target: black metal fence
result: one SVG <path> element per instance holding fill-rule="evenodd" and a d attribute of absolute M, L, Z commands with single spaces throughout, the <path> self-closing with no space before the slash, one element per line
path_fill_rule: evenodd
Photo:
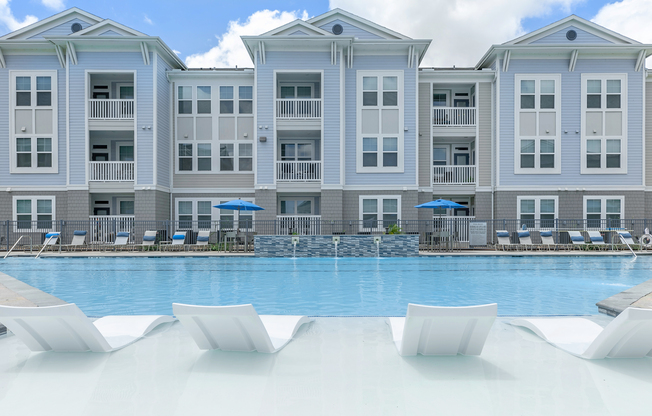
<path fill-rule="evenodd" d="M 35 250 L 46 242 L 48 233 L 60 232 L 60 244 L 54 249 L 110 250 L 119 233 L 129 233 L 127 248 L 141 247 L 145 231 L 156 231 L 155 247 L 162 247 L 172 243 L 174 233 L 184 232 L 186 249 L 191 249 L 196 245 L 199 231 L 208 232 L 209 239 L 207 248 L 213 250 L 238 251 L 253 251 L 254 235 L 372 235 L 397 233 L 419 235 L 421 250 L 458 249 L 468 249 L 471 238 L 469 231 L 469 223 L 485 223 L 487 231 L 485 244 L 477 244 L 478 249 L 483 246 L 490 247 L 497 243 L 496 231 L 509 231 L 511 243 L 518 243 L 518 232 L 524 227 L 529 230 L 533 244 L 541 244 L 540 231 L 552 231 L 557 244 L 568 244 L 570 240 L 567 231 L 601 231 L 607 243 L 620 243 L 615 239 L 617 231 L 629 231 L 637 241 L 652 225 L 652 219 L 555 219 L 545 220 L 516 219 L 482 220 L 466 217 L 460 218 L 450 217 L 427 220 L 324 220 L 316 218 L 287 217 L 275 220 L 209 221 L 144 221 L 121 217 L 101 219 L 41 221 L 0 221 L 0 250 L 8 250 L 16 244 L 15 250 Z M 75 231 L 86 231 L 84 246 L 71 246 Z"/>

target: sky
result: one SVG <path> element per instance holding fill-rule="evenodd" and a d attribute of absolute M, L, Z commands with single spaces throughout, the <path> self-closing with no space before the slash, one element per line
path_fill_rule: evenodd
<path fill-rule="evenodd" d="M 652 0 L 424 0 L 256 0 L 236 1 L 186 0 L 182 1 L 160 0 L 0 0 L 0 33 L 7 33 L 71 7 L 77 7 L 103 18 L 111 19 L 152 36 L 158 36 L 185 61 L 189 67 L 249 67 L 253 65 L 240 39 L 241 35 L 258 35 L 296 19 L 308 19 L 338 7 L 413 38 L 434 40 L 420 66 L 473 67 L 492 44 L 499 44 L 540 28 L 572 14 L 585 18 L 638 41 L 652 44 Z"/>

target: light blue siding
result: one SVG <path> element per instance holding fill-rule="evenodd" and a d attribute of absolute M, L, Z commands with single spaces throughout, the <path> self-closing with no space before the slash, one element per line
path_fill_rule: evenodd
<path fill-rule="evenodd" d="M 352 37 L 351 36 L 361 39 L 384 39 L 382 37 L 340 20 L 336 19 L 320 26 L 320 28 L 332 34 L 332 27 L 336 24 L 340 24 L 343 29 L 342 36 Z"/>
<path fill-rule="evenodd" d="M 142 129 L 142 126 L 153 126 L 153 65 L 145 66 L 140 52 L 77 52 L 78 65 L 70 65 L 70 155 L 71 160 L 70 173 L 70 184 L 85 184 L 85 165 L 88 158 L 85 147 L 86 128 L 85 123 L 85 105 L 86 101 L 85 84 L 86 70 L 135 70 L 137 113 L 135 123 L 136 128 L 134 133 L 137 150 L 136 160 L 137 176 L 137 184 L 151 185 L 153 181 L 152 153 L 153 149 L 153 129 Z"/>
<path fill-rule="evenodd" d="M 570 26 L 552 34 L 532 42 L 532 44 L 588 44 L 603 43 L 609 44 L 614 43 L 608 40 L 572 26 Z M 566 38 L 566 33 L 570 30 L 575 30 L 577 34 L 577 38 L 575 40 L 571 41 Z"/>
<path fill-rule="evenodd" d="M 43 186 L 66 185 L 66 75 L 65 70 L 61 68 L 58 58 L 54 55 L 29 56 L 25 55 L 4 55 L 7 67 L 0 70 L 0 96 L 4 97 L 0 101 L 0 186 Z M 9 70 L 57 70 L 58 138 L 58 174 L 10 174 L 9 143 L 10 138 L 9 131 L 10 103 L 11 97 L 9 97 L 10 83 Z"/>
<path fill-rule="evenodd" d="M 568 72 L 568 60 L 564 59 L 545 60 L 541 59 L 511 60 L 508 73 L 501 73 L 500 84 L 500 185 L 535 186 L 590 186 L 594 185 L 613 186 L 624 185 L 631 186 L 642 185 L 643 123 L 643 73 L 634 71 L 635 60 L 603 60 L 578 59 L 574 72 Z M 562 79 L 561 128 L 561 175 L 514 175 L 514 116 L 514 75 L 526 73 L 546 74 L 561 74 Z M 627 174 L 580 174 L 581 158 L 581 135 L 575 131 L 581 132 L 581 73 L 626 73 L 628 77 L 627 100 L 628 108 L 627 131 Z"/>
<path fill-rule="evenodd" d="M 170 114 L 172 104 L 172 100 L 170 92 L 170 85 L 166 76 L 166 71 L 170 70 L 169 65 L 156 54 L 157 64 L 157 72 L 156 76 L 157 90 L 157 179 L 157 185 L 168 187 L 170 186 L 170 153 L 171 149 Z"/>
<path fill-rule="evenodd" d="M 65 36 L 69 35 L 73 33 L 71 29 L 72 24 L 77 23 L 81 24 L 82 30 L 92 25 L 86 21 L 76 18 L 68 21 L 52 28 L 32 36 L 28 39 L 41 39 L 47 36 Z"/>
<path fill-rule="evenodd" d="M 275 136 L 272 126 L 274 125 L 274 70 L 300 71 L 305 70 L 324 70 L 323 89 L 323 114 L 324 119 L 323 146 L 324 151 L 321 158 L 324 164 L 324 184 L 340 184 L 340 79 L 340 64 L 331 65 L 329 52 L 267 52 L 265 65 L 257 64 L 257 105 L 258 125 L 269 126 L 267 130 L 258 130 L 258 136 L 265 136 L 269 139 L 265 143 L 257 142 L 257 180 L 259 184 L 272 184 L 274 180 L 274 152 L 276 151 Z"/>
<path fill-rule="evenodd" d="M 346 185 L 413 185 L 417 183 L 416 151 L 417 141 L 417 110 L 416 106 L 417 88 L 416 80 L 417 72 L 416 68 L 407 68 L 407 60 L 405 55 L 391 56 L 358 56 L 354 56 L 354 68 L 346 69 L 345 100 L 346 115 L 345 164 Z M 404 132 L 404 173 L 356 173 L 356 124 L 357 120 L 356 85 L 357 70 L 404 70 L 404 128 L 408 130 Z"/>
<path fill-rule="evenodd" d="M 108 30 L 98 35 L 101 36 L 123 36 L 123 35 L 112 30 Z"/>
<path fill-rule="evenodd" d="M 300 30 L 298 30 L 294 32 L 289 34 L 288 36 L 307 36 L 309 35 Z"/>

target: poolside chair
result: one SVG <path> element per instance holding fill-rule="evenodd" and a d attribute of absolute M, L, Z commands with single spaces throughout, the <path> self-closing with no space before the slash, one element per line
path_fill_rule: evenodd
<path fill-rule="evenodd" d="M 173 235 L 171 244 L 166 245 L 161 247 L 162 249 L 171 250 L 185 250 L 185 245 L 186 231 L 178 231 Z"/>
<path fill-rule="evenodd" d="M 49 249 L 54 249 L 59 242 L 60 236 L 60 232 L 50 232 L 45 235 L 45 238 L 42 245 L 38 246 L 39 247 L 41 251 L 46 251 Z"/>
<path fill-rule="evenodd" d="M 542 248 L 544 247 L 548 249 L 548 250 L 555 249 L 555 250 L 559 248 L 560 247 L 564 247 L 564 245 L 555 243 L 553 235 L 553 232 L 549 230 L 550 231 L 540 231 L 541 244 Z"/>
<path fill-rule="evenodd" d="M 205 250 L 210 249 L 209 241 L 210 235 L 210 230 L 199 230 L 197 236 L 196 243 L 192 245 L 189 246 L 189 248 L 194 249 Z"/>
<path fill-rule="evenodd" d="M 531 239 L 530 232 L 527 230 L 521 230 L 523 231 L 518 231 L 519 244 L 521 248 L 526 249 L 530 249 L 534 248 L 534 244 L 533 244 Z"/>
<path fill-rule="evenodd" d="M 510 235 L 508 231 L 504 230 L 496 230 L 496 234 L 498 243 L 497 244 L 497 248 L 500 247 L 505 251 L 505 247 L 515 247 L 515 245 L 511 243 L 510 239 Z"/>
<path fill-rule="evenodd" d="M 493 304 L 463 307 L 442 307 L 408 304 L 406 317 L 388 318 L 393 340 L 401 356 L 426 355 L 480 355 L 491 327 L 497 315 L 497 304 Z"/>
<path fill-rule="evenodd" d="M 605 244 L 604 239 L 600 232 L 598 231 L 587 231 L 587 232 L 592 244 L 596 246 L 600 249 L 607 249 L 608 246 Z"/>
<path fill-rule="evenodd" d="M 93 322 L 73 303 L 53 306 L 43 307 L 17 307 L 0 305 L 0 322 L 18 337 L 32 351 L 79 352 L 89 351 L 98 352 L 111 352 L 122 348 L 136 341 L 160 324 L 174 321 L 173 317 L 161 315 L 141 316 L 106 316 Z"/>
<path fill-rule="evenodd" d="M 87 231 L 77 230 L 75 230 L 73 234 L 73 238 L 70 244 L 65 245 L 62 247 L 69 251 L 84 247 L 86 243 L 85 238 L 86 240 Z"/>
<path fill-rule="evenodd" d="M 188 331 L 200 349 L 219 349 L 225 351 L 239 351 L 246 352 L 257 351 L 263 353 L 275 353 L 289 343 L 301 325 L 310 321 L 307 316 L 272 315 L 258 315 L 254 308 L 251 304 L 230 306 L 202 306 L 173 303 L 174 314 Z"/>
<path fill-rule="evenodd" d="M 549 343 L 573 355 L 587 359 L 620 358 L 640 358 L 648 355 L 652 356 L 652 310 L 631 307 L 626 309 L 604 328 L 592 321 L 582 318 L 536 318 L 528 319 L 522 318 L 511 321 L 511 325 L 527 328 Z"/>
<path fill-rule="evenodd" d="M 118 249 L 119 248 L 126 248 L 128 243 L 129 237 L 130 236 L 129 232 L 118 232 L 115 239 L 113 244 L 108 246 L 108 247 L 112 247 L 114 251 Z"/>
<path fill-rule="evenodd" d="M 630 249 L 633 245 L 637 245 L 638 244 L 634 241 L 633 237 L 630 232 L 624 231 L 618 231 L 619 237 L 620 242 L 621 242 L 626 245 L 630 245 Z"/>
<path fill-rule="evenodd" d="M 149 230 L 144 232 L 142 244 L 134 246 L 134 249 L 139 248 L 142 250 L 148 249 L 151 247 L 156 247 L 156 241 L 157 231 L 153 231 Z"/>
<path fill-rule="evenodd" d="M 567 231 L 569 235 L 572 245 L 572 247 L 576 247 L 580 249 L 585 247 L 587 244 L 583 235 L 578 231 Z"/>

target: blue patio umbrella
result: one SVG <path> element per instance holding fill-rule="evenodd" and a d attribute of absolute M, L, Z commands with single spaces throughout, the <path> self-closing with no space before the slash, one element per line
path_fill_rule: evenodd
<path fill-rule="evenodd" d="M 433 209 L 440 208 L 444 208 L 448 209 L 453 208 L 468 208 L 465 206 L 457 203 L 453 201 L 442 199 L 439 199 L 422 204 L 415 206 L 415 208 L 428 208 Z"/>
<path fill-rule="evenodd" d="M 264 210 L 264 208 L 250 202 L 244 201 L 240 199 L 236 199 L 238 200 L 233 200 L 214 206 L 215 208 L 233 210 L 238 211 L 238 219 L 235 223 L 235 229 L 238 230 L 239 211 L 255 211 Z"/>

